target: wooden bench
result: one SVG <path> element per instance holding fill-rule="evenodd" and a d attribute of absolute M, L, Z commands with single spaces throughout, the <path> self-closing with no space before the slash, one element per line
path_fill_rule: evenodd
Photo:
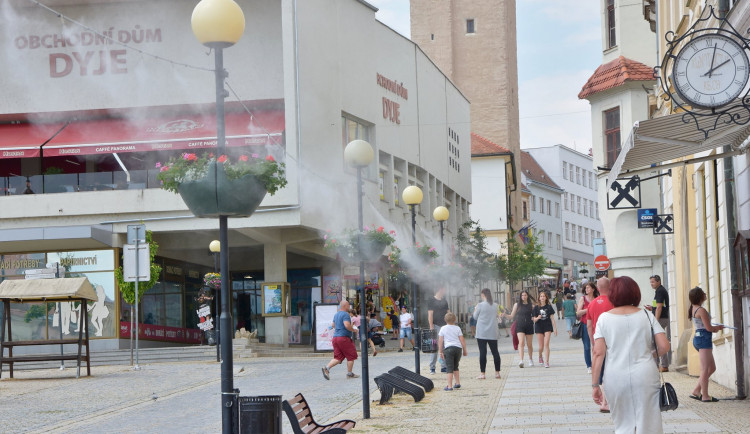
<path fill-rule="evenodd" d="M 315 422 L 310 409 L 303 395 L 301 393 L 290 399 L 282 402 L 282 406 L 290 421 L 294 434 L 315 434 L 319 433 L 344 434 L 355 426 L 357 422 L 350 420 L 342 420 L 326 425 L 321 425 Z"/>

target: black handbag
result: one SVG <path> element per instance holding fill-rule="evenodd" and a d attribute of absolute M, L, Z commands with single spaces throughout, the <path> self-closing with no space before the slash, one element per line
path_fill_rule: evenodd
<path fill-rule="evenodd" d="M 585 324 L 580 322 L 581 321 L 576 321 L 571 330 L 571 336 L 572 338 L 577 340 L 582 339 L 586 326 Z"/>
<path fill-rule="evenodd" d="M 671 384 L 664 381 L 663 376 L 660 371 L 661 385 L 659 393 L 659 400 L 660 410 L 663 411 L 676 410 L 679 404 L 676 392 Z M 655 361 L 658 369 L 659 364 L 658 363 L 659 357 L 653 330 L 653 324 L 648 316 L 648 312 L 644 310 L 644 312 L 649 320 L 651 328 L 652 340 L 656 356 Z"/>

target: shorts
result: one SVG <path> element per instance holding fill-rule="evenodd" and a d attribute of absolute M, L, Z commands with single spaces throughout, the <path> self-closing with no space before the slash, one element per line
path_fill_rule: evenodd
<path fill-rule="evenodd" d="M 334 359 L 341 361 L 345 359 L 349 361 L 353 361 L 357 359 L 358 355 L 352 339 L 347 337 L 335 337 L 332 339 L 332 343 L 334 351 Z"/>
<path fill-rule="evenodd" d="M 400 331 L 400 338 L 403 339 L 405 338 L 411 340 L 412 338 L 412 329 L 410 328 L 401 328 Z"/>
<path fill-rule="evenodd" d="M 446 373 L 452 373 L 455 371 L 459 371 L 459 362 L 461 358 L 463 352 L 463 348 L 452 346 L 450 346 L 445 348 L 443 352 L 444 354 L 446 369 Z"/>
<path fill-rule="evenodd" d="M 551 321 L 538 321 L 534 326 L 534 330 L 536 334 L 543 334 L 547 332 L 554 332 L 553 327 Z"/>
<path fill-rule="evenodd" d="M 530 320 L 527 321 L 522 323 L 518 322 L 516 326 L 516 333 L 523 333 L 529 335 L 534 334 L 534 323 Z"/>
<path fill-rule="evenodd" d="M 568 316 L 565 317 L 566 325 L 566 330 L 570 332 L 575 324 L 576 318 L 575 316 L 566 317 Z"/>
<path fill-rule="evenodd" d="M 696 350 L 705 349 L 713 349 L 712 338 L 712 333 L 704 329 L 698 329 L 695 333 L 693 340 L 693 345 Z"/>
<path fill-rule="evenodd" d="M 472 316 L 470 319 L 470 326 L 476 326 L 477 324 L 477 320 Z"/>

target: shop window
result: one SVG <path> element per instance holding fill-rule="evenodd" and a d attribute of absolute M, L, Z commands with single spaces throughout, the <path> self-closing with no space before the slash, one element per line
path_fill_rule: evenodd
<path fill-rule="evenodd" d="M 608 110 L 603 113 L 605 126 L 604 130 L 606 151 L 605 149 L 607 166 L 609 167 L 613 166 L 621 150 L 620 133 L 620 108 L 617 107 L 612 109 Z"/>

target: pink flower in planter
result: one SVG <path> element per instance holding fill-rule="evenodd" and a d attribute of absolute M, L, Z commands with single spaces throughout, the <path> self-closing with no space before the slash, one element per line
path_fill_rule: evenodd
<path fill-rule="evenodd" d="M 155 165 L 155 168 L 159 168 L 161 167 L 161 163 L 159 162 L 158 161 Z"/>
<path fill-rule="evenodd" d="M 377 229 L 377 232 L 382 233 L 384 230 L 383 226 L 379 226 Z"/>
<path fill-rule="evenodd" d="M 243 155 L 239 157 L 239 161 L 241 161 L 245 162 L 249 160 L 249 158 L 245 155 Z"/>
<path fill-rule="evenodd" d="M 254 153 L 250 155 L 252 156 L 251 157 L 256 159 L 259 158 L 259 154 L 255 153 Z"/>
<path fill-rule="evenodd" d="M 160 168 L 160 172 L 168 171 L 169 170 L 169 166 L 164 166 Z"/>

